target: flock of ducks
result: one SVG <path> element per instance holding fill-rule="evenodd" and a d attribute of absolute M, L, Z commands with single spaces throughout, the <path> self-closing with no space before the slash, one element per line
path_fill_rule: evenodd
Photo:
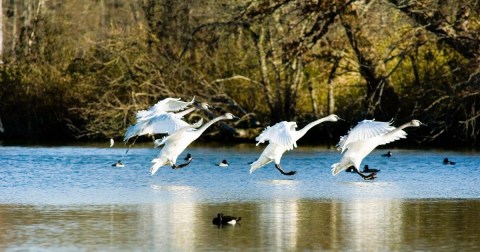
<path fill-rule="evenodd" d="M 179 156 L 191 143 L 197 139 L 211 126 L 219 121 L 236 119 L 237 117 L 230 113 L 226 113 L 203 124 L 203 118 L 192 125 L 183 120 L 184 116 L 198 109 L 208 110 L 208 105 L 204 103 L 196 104 L 194 98 L 190 101 L 182 101 L 178 98 L 167 98 L 158 102 L 147 110 L 141 110 L 136 113 L 136 123 L 127 128 L 124 138 L 126 144 L 130 139 L 134 139 L 129 148 L 133 145 L 138 137 L 145 135 L 153 136 L 159 134 L 165 134 L 163 138 L 154 140 L 155 147 L 163 146 L 157 157 L 153 159 L 150 172 L 153 176 L 160 167 L 168 165 L 174 169 L 184 168 L 192 162 L 193 158 L 189 153 L 183 163 L 178 164 L 177 160 Z M 392 122 L 383 122 L 371 120 L 363 120 L 341 137 L 336 147 L 341 152 L 342 156 L 338 163 L 331 165 L 331 172 L 334 176 L 345 170 L 355 172 L 367 181 L 376 178 L 377 169 L 371 169 L 366 164 L 361 172 L 360 170 L 362 160 L 377 147 L 406 137 L 407 133 L 403 129 L 410 127 L 417 127 L 425 125 L 416 119 L 397 127 L 392 126 Z M 296 142 L 304 136 L 310 129 L 319 124 L 327 122 L 336 122 L 343 119 L 333 114 L 313 121 L 298 131 L 296 122 L 283 121 L 264 129 L 262 133 L 255 138 L 257 145 L 268 142 L 258 159 L 250 164 L 250 174 L 262 167 L 273 162 L 277 170 L 282 174 L 288 176 L 294 175 L 297 171 L 286 171 L 280 164 L 282 156 L 286 151 L 290 151 L 297 147 Z M 215 165 L 226 168 L 229 164 L 226 159 Z M 111 166 L 122 167 L 123 163 L 119 161 Z M 381 156 L 391 157 L 393 153 L 389 151 Z M 446 158 L 444 164 L 455 164 Z M 112 138 L 110 146 L 114 144 Z"/>

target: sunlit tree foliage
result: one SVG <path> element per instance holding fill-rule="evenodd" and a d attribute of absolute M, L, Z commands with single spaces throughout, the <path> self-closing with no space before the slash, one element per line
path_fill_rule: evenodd
<path fill-rule="evenodd" d="M 194 112 L 187 120 L 203 117 L 207 120 L 228 110 L 240 117 L 238 121 L 221 124 L 204 137 L 229 136 L 233 138 L 252 139 L 264 127 L 283 120 L 294 120 L 301 124 L 330 113 L 337 113 L 351 124 L 333 128 L 320 127 L 311 133 L 330 136 L 329 143 L 336 142 L 349 126 L 364 118 L 402 122 L 415 118 L 427 123 L 428 127 L 413 131 L 412 139 L 451 146 L 452 142 L 458 144 L 478 145 L 480 110 L 480 5 L 479 1 L 427 0 L 371 0 L 319 1 L 315 0 L 245 1 L 99 0 L 91 1 L 28 0 L 26 1 L 2 1 L 2 42 L 0 76 L 0 117 L 5 129 L 0 138 L 11 139 L 69 139 L 74 137 L 84 139 L 121 138 L 127 126 L 133 123 L 135 111 L 146 108 L 165 97 L 195 98 L 213 105 L 213 110 Z"/>

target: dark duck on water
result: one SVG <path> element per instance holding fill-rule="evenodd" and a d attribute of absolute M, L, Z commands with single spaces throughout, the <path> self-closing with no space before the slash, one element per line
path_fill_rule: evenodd
<path fill-rule="evenodd" d="M 392 156 L 392 152 L 390 151 L 389 151 L 386 153 L 381 155 L 384 157 L 391 157 Z"/>
<path fill-rule="evenodd" d="M 241 220 L 241 217 L 227 216 L 222 213 L 218 213 L 217 217 L 213 218 L 212 222 L 213 224 L 218 226 L 225 225 L 234 225 Z"/>
<path fill-rule="evenodd" d="M 448 158 L 444 158 L 443 163 L 446 165 L 454 165 L 457 163 L 452 161 L 451 162 Z"/>
<path fill-rule="evenodd" d="M 364 174 L 365 173 L 372 172 L 378 172 L 381 170 L 377 169 L 369 168 L 368 164 L 367 166 L 366 164 L 363 169 Z"/>
<path fill-rule="evenodd" d="M 226 167 L 230 165 L 228 164 L 227 160 L 221 160 L 223 161 L 215 165 L 222 167 Z"/>

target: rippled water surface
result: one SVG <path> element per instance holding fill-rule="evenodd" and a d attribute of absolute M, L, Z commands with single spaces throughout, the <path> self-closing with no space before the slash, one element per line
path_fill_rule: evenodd
<path fill-rule="evenodd" d="M 480 251 L 480 224 L 477 220 L 480 212 L 480 156 L 476 153 L 415 150 L 394 150 L 391 159 L 380 156 L 387 150 L 376 150 L 362 163 L 381 170 L 375 181 L 363 181 L 358 175 L 344 172 L 335 177 L 331 175 L 329 166 L 340 159 L 340 154 L 333 149 L 315 148 L 299 148 L 285 154 L 281 161 L 285 170 L 297 170 L 297 174 L 291 177 L 283 176 L 270 164 L 249 175 L 248 163 L 257 159 L 263 148 L 252 145 L 223 148 L 191 147 L 187 150 L 194 158 L 190 165 L 178 171 L 164 166 L 153 177 L 149 173 L 150 161 L 159 153 L 158 149 L 137 147 L 130 150 L 126 156 L 124 148 L 84 147 L 0 147 L 0 250 L 138 250 L 145 251 L 176 250 L 180 251 L 201 250 L 319 250 L 370 251 L 447 250 Z M 242 217 L 240 225 L 218 228 L 210 223 L 218 212 Z M 224 158 L 232 165 L 226 168 L 215 166 Z M 126 165 L 122 169 L 110 165 L 120 159 Z M 443 165 L 443 157 L 456 161 L 456 165 Z"/>

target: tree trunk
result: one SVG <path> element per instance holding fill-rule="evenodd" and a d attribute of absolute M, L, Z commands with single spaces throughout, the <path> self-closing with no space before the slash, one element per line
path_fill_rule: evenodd
<path fill-rule="evenodd" d="M 354 12 L 352 12 L 340 17 L 341 22 L 344 27 L 347 38 L 356 56 L 359 66 L 359 72 L 366 82 L 365 112 L 365 116 L 376 118 L 380 120 L 390 120 L 396 114 L 398 107 L 393 100 L 397 100 L 398 98 L 393 89 L 388 82 L 388 76 L 384 76 L 383 73 L 376 73 L 377 66 L 375 62 L 379 62 L 383 60 L 375 60 L 377 56 L 370 52 L 370 55 L 365 45 L 369 45 L 368 37 L 362 34 L 361 29 L 354 31 L 352 25 L 359 24 L 358 18 Z M 385 95 L 389 99 L 383 99 Z"/>
<path fill-rule="evenodd" d="M 339 57 L 335 57 L 335 60 L 329 75 L 327 84 L 328 94 L 327 98 L 328 102 L 327 106 L 328 114 L 332 114 L 335 113 L 335 106 L 334 89 L 334 85 L 333 80 L 341 58 Z"/>
<path fill-rule="evenodd" d="M 264 42 L 266 33 L 265 28 L 262 27 L 260 31 L 259 40 L 258 38 L 257 45 L 257 49 L 259 56 L 260 66 L 260 70 L 262 78 L 261 77 L 261 82 L 263 89 L 265 98 L 269 108 L 270 109 L 271 117 L 275 117 L 274 106 L 274 102 L 272 96 L 272 91 L 270 87 L 270 85 L 268 73 L 267 58 L 266 53 L 264 46 Z"/>
<path fill-rule="evenodd" d="M 143 6 L 144 11 L 148 29 L 149 31 L 147 35 L 147 54 L 151 54 L 153 50 L 152 49 L 154 40 L 153 40 L 152 36 L 154 36 L 155 32 L 155 4 L 155 0 L 148 0 L 145 6 Z"/>
<path fill-rule="evenodd" d="M 2 2 L 4 2 L 0 0 L 0 64 L 3 64 L 3 7 Z M 0 123 L 1 125 L 1 121 Z"/>
<path fill-rule="evenodd" d="M 18 38 L 17 16 L 18 14 L 16 1 L 15 0 L 11 0 L 10 3 L 11 9 L 12 7 L 12 19 L 11 17 L 12 23 L 12 36 L 10 40 L 11 40 L 11 54 L 10 52 L 11 57 L 11 61 L 15 61 L 16 59 L 16 42 Z"/>
<path fill-rule="evenodd" d="M 309 93 L 310 98 L 311 102 L 312 114 L 313 114 L 315 118 L 317 118 L 319 113 L 318 112 L 318 106 L 317 106 L 315 93 L 313 87 L 313 82 L 314 80 L 309 77 L 308 72 L 306 74 L 306 79 L 310 80 L 307 82 Z"/>

